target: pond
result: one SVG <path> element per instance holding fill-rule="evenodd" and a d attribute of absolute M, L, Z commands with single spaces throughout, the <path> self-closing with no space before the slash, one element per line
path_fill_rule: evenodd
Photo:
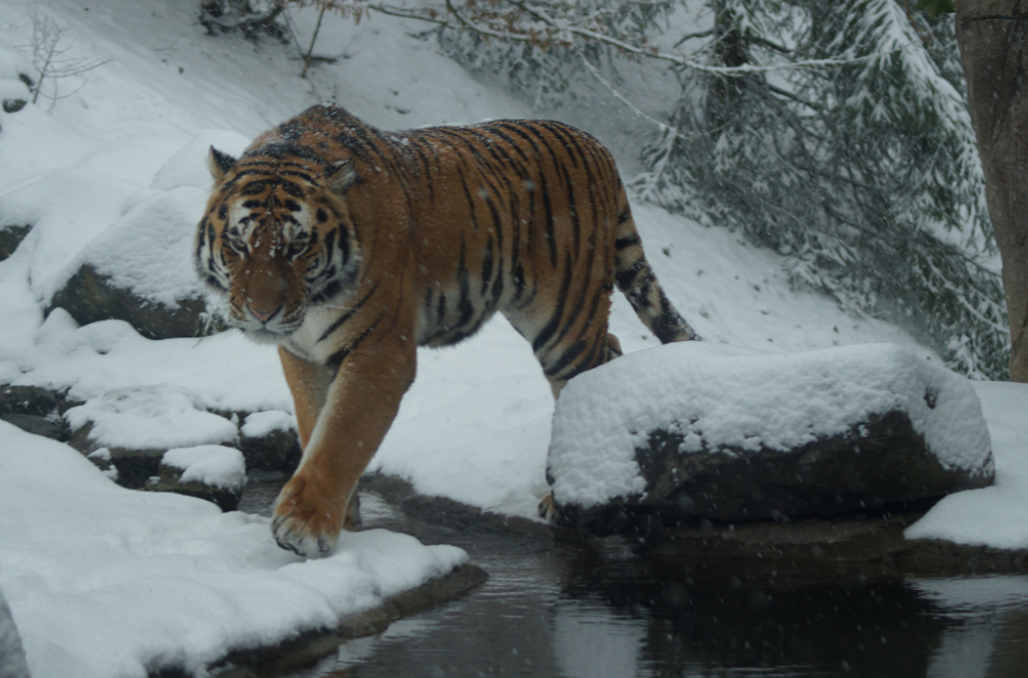
<path fill-rule="evenodd" d="M 291 678 L 336 677 L 455 677 L 500 676 L 598 678 L 733 676 L 757 677 L 844 676 L 960 678 L 1022 676 L 1028 663 L 1028 575 L 867 580 L 861 576 L 808 580 L 797 578 L 740 579 L 727 570 L 699 580 L 638 556 L 628 545 L 612 540 L 587 544 L 558 543 L 542 531 L 499 531 L 487 525 L 450 525 L 434 517 L 431 523 L 403 513 L 372 492 L 362 493 L 364 524 L 412 534 L 425 543 L 447 543 L 463 547 L 491 579 L 467 595 L 411 618 L 399 620 L 382 633 L 351 641 L 309 669 L 277 675 Z M 275 492 L 268 490 L 265 499 L 250 497 L 248 510 L 265 511 Z"/>

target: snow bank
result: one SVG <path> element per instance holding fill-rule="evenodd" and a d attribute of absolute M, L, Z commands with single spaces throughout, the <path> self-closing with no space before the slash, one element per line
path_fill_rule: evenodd
<path fill-rule="evenodd" d="M 737 450 L 789 450 L 821 438 L 843 434 L 872 415 L 899 410 L 907 413 L 945 469 L 975 469 L 987 462 L 991 448 L 975 391 L 966 379 L 932 364 L 910 349 L 890 344 L 872 344 L 788 354 L 771 354 L 709 342 L 683 342 L 628 355 L 571 380 L 556 404 L 547 473 L 554 479 L 553 490 L 556 500 L 588 508 L 618 497 L 640 495 L 646 486 L 635 458 L 636 447 L 645 447 L 650 433 L 660 428 L 684 435 L 683 452 L 730 448 Z"/>
<path fill-rule="evenodd" d="M 222 514 L 212 503 L 180 496 L 124 490 L 105 478 L 90 462 L 68 446 L 30 435 L 0 421 L 0 492 L 5 508 L 0 514 L 0 586 L 10 604 L 34 678 L 146 677 L 148 671 L 170 664 L 196 671 L 234 649 L 267 645 L 285 640 L 306 629 L 333 625 L 339 618 L 381 604 L 386 598 L 451 571 L 468 559 L 462 550 L 447 546 L 425 547 L 411 537 L 380 530 L 344 534 L 334 554 L 322 560 L 305 561 L 279 548 L 272 539 L 267 519 L 235 512 Z"/>
<path fill-rule="evenodd" d="M 62 272 L 92 239 L 100 234 L 120 217 L 122 202 L 139 187 L 120 178 L 77 169 L 70 169 L 55 172 L 21 188 L 0 195 L 0 224 L 30 224 L 34 226 L 22 246 L 33 249 L 29 273 L 29 283 L 37 301 L 45 303 L 69 275 Z"/>
<path fill-rule="evenodd" d="M 211 146 L 234 157 L 241 155 L 250 142 L 248 138 L 234 131 L 204 130 L 198 134 L 196 138 L 170 157 L 156 174 L 149 188 L 156 191 L 170 191 L 180 187 L 190 187 L 201 189 L 205 192 L 204 198 L 201 202 L 201 208 L 206 202 L 206 194 L 211 188 L 212 178 L 207 167 L 208 154 Z"/>
<path fill-rule="evenodd" d="M 919 521 L 905 531 L 907 539 L 940 539 L 968 545 L 980 545 L 1004 549 L 1028 549 L 1028 413 L 1028 384 L 985 382 L 972 382 L 986 413 L 996 461 L 995 483 L 990 487 L 957 493 L 943 498 Z"/>

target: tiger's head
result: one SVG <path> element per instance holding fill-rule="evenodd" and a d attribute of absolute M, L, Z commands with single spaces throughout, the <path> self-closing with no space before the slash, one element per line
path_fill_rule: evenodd
<path fill-rule="evenodd" d="M 215 182 L 205 213 L 198 226 L 194 249 L 194 263 L 201 278 L 211 290 L 228 297 L 229 321 L 259 343 L 281 343 L 300 327 L 310 307 L 343 303 L 353 290 L 359 274 L 360 251 L 344 195 L 358 180 L 352 160 L 342 160 L 327 166 L 301 157 L 284 159 L 249 153 L 238 160 L 211 147 L 207 164 Z"/>

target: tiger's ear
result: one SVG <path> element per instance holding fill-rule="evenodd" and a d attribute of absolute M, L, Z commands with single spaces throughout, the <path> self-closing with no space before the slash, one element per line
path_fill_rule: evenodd
<path fill-rule="evenodd" d="M 347 190 L 353 186 L 359 179 L 352 159 L 347 159 L 331 163 L 325 173 L 328 187 L 335 193 L 340 196 L 344 196 Z"/>
<path fill-rule="evenodd" d="M 215 181 L 220 181 L 224 176 L 236 163 L 236 159 L 229 155 L 218 150 L 211 146 L 208 157 L 208 168 Z"/>

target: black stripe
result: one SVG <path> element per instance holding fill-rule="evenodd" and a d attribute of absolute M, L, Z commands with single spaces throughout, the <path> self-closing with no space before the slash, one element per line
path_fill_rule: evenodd
<path fill-rule="evenodd" d="M 622 292 L 627 294 L 628 290 L 632 289 L 632 284 L 639 273 L 649 268 L 644 259 L 638 259 L 632 265 L 627 268 L 619 270 L 615 272 L 615 279 L 618 287 Z"/>
<path fill-rule="evenodd" d="M 471 194 L 464 172 L 464 168 L 457 166 L 457 170 L 461 184 L 470 213 L 470 224 L 475 231 L 479 230 L 478 220 L 476 215 L 475 202 Z"/>
<path fill-rule="evenodd" d="M 351 342 L 346 346 L 330 355 L 326 362 L 331 367 L 337 371 L 346 357 L 356 350 L 364 339 L 373 331 L 384 315 L 383 313 L 366 329 Z"/>
<path fill-rule="evenodd" d="M 519 302 L 526 289 L 527 284 L 525 278 L 523 266 L 519 264 L 513 269 L 512 279 L 515 291 L 512 303 L 515 303 Z"/>
<path fill-rule="evenodd" d="M 333 333 L 353 316 L 356 312 L 360 310 L 367 301 L 375 292 L 379 283 L 376 281 L 364 297 L 355 303 L 348 309 L 328 327 L 318 339 L 316 343 L 319 343 L 330 337 Z"/>
<path fill-rule="evenodd" d="M 557 246 L 556 241 L 552 207 L 549 195 L 549 191 L 545 181 L 540 181 L 540 192 L 543 201 L 545 220 L 545 232 L 544 236 L 547 240 L 549 252 L 549 257 L 552 269 L 557 267 Z"/>
<path fill-rule="evenodd" d="M 483 255 L 482 268 L 482 275 L 481 273 L 482 283 L 481 294 L 484 295 L 488 290 L 491 280 L 493 272 L 493 239 L 490 234 L 487 238 L 487 244 Z"/>
<path fill-rule="evenodd" d="M 459 292 L 460 296 L 458 302 L 457 307 L 460 312 L 457 327 L 465 327 L 472 319 L 475 313 L 474 307 L 470 299 L 470 274 L 466 267 L 466 247 L 464 238 L 462 235 L 458 264 L 458 275 L 457 273 Z"/>
<path fill-rule="evenodd" d="M 641 240 L 637 233 L 630 234 L 631 235 L 615 239 L 615 250 L 622 250 L 632 245 L 641 244 Z"/>
<path fill-rule="evenodd" d="M 548 377 L 553 377 L 563 370 L 585 350 L 586 342 L 580 340 L 574 343 L 562 353 L 558 360 L 546 366 L 543 373 Z"/>
<path fill-rule="evenodd" d="M 566 166 L 561 165 L 560 170 L 564 177 L 569 213 L 572 221 L 573 243 L 573 250 L 576 256 L 579 256 L 581 245 L 581 223 L 577 211 L 575 197 L 575 186 L 568 173 Z"/>
<path fill-rule="evenodd" d="M 557 307 L 547 324 L 534 339 L 532 345 L 534 352 L 538 353 L 541 348 L 546 344 L 556 331 L 561 324 L 564 307 L 567 301 L 568 292 L 573 278 L 573 269 L 570 258 L 565 258 L 565 269 L 558 301 Z"/>
<path fill-rule="evenodd" d="M 440 293 L 437 306 L 437 324 L 441 325 L 444 321 L 446 316 L 446 294 Z"/>

